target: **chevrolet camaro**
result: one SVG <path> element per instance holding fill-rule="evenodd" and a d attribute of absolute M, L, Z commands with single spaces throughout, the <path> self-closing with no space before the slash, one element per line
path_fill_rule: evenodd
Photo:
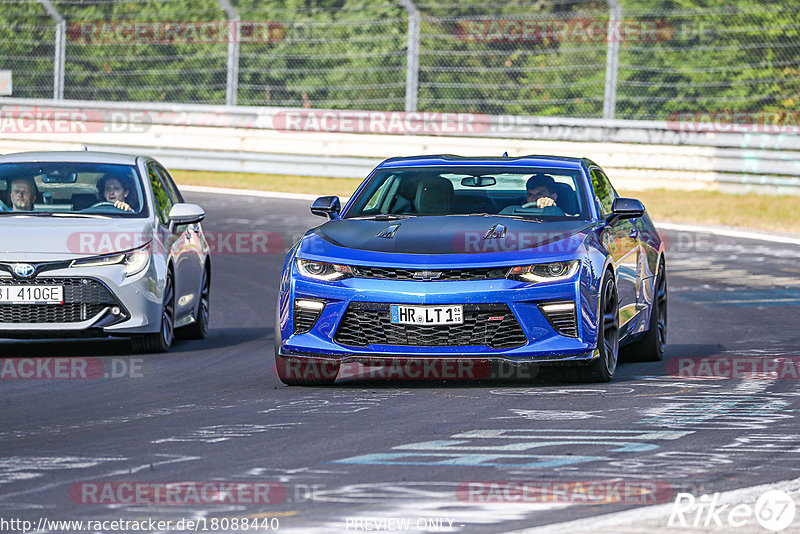
<path fill-rule="evenodd" d="M 337 197 L 320 197 L 310 210 L 330 220 L 308 231 L 289 251 L 284 262 L 277 306 L 275 333 L 275 366 L 280 379 L 288 385 L 331 384 L 345 362 L 377 367 L 406 359 L 467 362 L 498 362 L 524 368 L 569 365 L 580 381 L 611 381 L 624 346 L 623 355 L 633 360 L 655 361 L 663 358 L 667 328 L 667 299 L 665 247 L 641 201 L 619 197 L 603 169 L 588 159 L 538 156 L 469 158 L 453 156 L 389 158 L 372 171 L 343 208 Z"/>

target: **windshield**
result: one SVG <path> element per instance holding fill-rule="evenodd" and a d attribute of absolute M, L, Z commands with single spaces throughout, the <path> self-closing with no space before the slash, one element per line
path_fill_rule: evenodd
<path fill-rule="evenodd" d="M 28 214 L 43 215 L 122 217 L 141 217 L 147 215 L 142 184 L 137 168 L 132 165 L 62 162 L 0 163 L 0 215 Z"/>
<path fill-rule="evenodd" d="M 497 215 L 518 218 L 531 218 L 549 220 L 588 220 L 589 216 L 580 170 L 544 168 L 455 166 L 450 168 L 437 166 L 381 170 L 375 174 L 357 196 L 346 213 L 345 218 L 366 217 L 395 217 L 434 215 Z"/>

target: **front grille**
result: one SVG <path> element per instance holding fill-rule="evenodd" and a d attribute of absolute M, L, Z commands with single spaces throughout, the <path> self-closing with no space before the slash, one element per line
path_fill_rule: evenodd
<path fill-rule="evenodd" d="M 356 277 L 390 280 L 421 281 L 463 281 L 497 279 L 505 278 L 509 267 L 495 268 L 444 269 L 415 269 L 368 267 L 358 266 L 353 268 Z M 414 277 L 415 273 L 419 276 Z"/>
<path fill-rule="evenodd" d="M 576 310 L 573 302 L 568 303 L 560 303 L 540 304 L 539 309 L 554 329 L 560 334 L 567 337 L 578 337 L 578 331 Z M 571 309 L 554 311 L 548 308 L 548 306 L 566 306 L 571 305 Z"/>
<path fill-rule="evenodd" d="M 32 280 L 16 280 L 3 277 L 0 281 L 0 285 L 4 286 L 17 285 L 30 286 L 53 285 L 63 285 L 64 304 L 0 304 L 0 324 L 5 323 L 15 324 L 26 323 L 72 323 L 84 321 L 93 317 L 107 307 L 117 305 L 117 301 L 108 289 L 100 282 L 92 279 L 76 278 L 39 278 Z"/>
<path fill-rule="evenodd" d="M 335 333 L 334 341 L 344 346 L 363 347 L 374 345 L 422 346 L 486 346 L 497 349 L 513 348 L 524 345 L 527 339 L 518 322 L 508 306 L 504 304 L 463 304 L 463 324 L 451 325 L 408 325 L 390 323 L 390 304 L 376 303 L 353 302 L 348 307 Z M 502 320 L 488 320 L 502 316 Z"/>

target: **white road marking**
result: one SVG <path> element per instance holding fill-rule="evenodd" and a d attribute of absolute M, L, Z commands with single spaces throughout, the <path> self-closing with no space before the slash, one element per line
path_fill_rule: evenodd
<path fill-rule="evenodd" d="M 667 528 L 667 521 L 673 506 L 673 502 L 662 504 L 637 508 L 620 512 L 593 516 L 587 518 L 514 531 L 506 534 L 564 534 L 572 532 L 592 532 L 606 528 L 614 528 L 615 532 L 620 532 L 622 528 L 630 528 L 647 521 L 661 521 L 665 532 L 679 532 L 679 530 Z M 743 488 L 724 492 L 720 492 L 719 505 L 727 504 L 733 505 L 754 500 L 769 490 L 794 491 L 800 490 L 800 478 Z M 636 532 L 635 528 L 629 532 Z"/>

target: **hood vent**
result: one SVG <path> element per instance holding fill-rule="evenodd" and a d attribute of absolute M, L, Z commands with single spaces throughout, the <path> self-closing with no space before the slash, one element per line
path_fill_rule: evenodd
<path fill-rule="evenodd" d="M 507 230 L 503 224 L 495 224 L 484 234 L 483 239 L 500 239 L 505 238 Z"/>
<path fill-rule="evenodd" d="M 397 231 L 401 224 L 393 224 L 386 227 L 381 232 L 376 235 L 380 238 L 392 239 L 395 235 Z"/>

